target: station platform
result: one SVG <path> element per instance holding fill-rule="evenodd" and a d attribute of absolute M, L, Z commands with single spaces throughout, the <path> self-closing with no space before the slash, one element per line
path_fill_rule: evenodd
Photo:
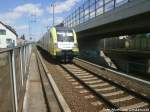
<path fill-rule="evenodd" d="M 46 112 L 47 110 L 46 106 L 43 92 L 42 87 L 40 76 L 38 68 L 38 66 L 36 58 L 36 54 L 33 52 L 32 51 L 31 57 L 29 69 L 29 73 L 27 83 L 25 97 L 24 96 L 23 112 Z"/>

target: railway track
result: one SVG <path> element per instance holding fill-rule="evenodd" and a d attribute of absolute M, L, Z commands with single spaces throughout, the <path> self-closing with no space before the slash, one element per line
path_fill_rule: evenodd
<path fill-rule="evenodd" d="M 66 75 L 66 77 L 74 82 L 75 80 L 78 81 L 73 84 L 79 84 L 83 85 L 78 87 L 78 88 L 82 88 L 82 86 L 88 90 L 83 91 L 83 94 L 85 91 L 85 93 L 89 92 L 92 94 L 88 96 L 91 97 L 91 98 L 95 96 L 100 100 L 94 103 L 98 103 L 100 106 L 104 106 L 110 108 L 108 109 L 113 109 L 116 111 L 149 111 L 150 107 L 150 100 L 148 96 L 144 96 L 136 92 L 135 92 L 124 86 L 124 87 L 111 81 L 99 76 L 99 75 L 96 74 L 86 70 L 80 67 L 73 64 L 63 64 L 59 65 L 70 75 Z"/>
<path fill-rule="evenodd" d="M 70 108 L 69 107 L 61 94 L 50 73 L 49 73 L 47 68 L 43 61 L 43 60 L 39 52 L 37 50 L 37 60 L 39 72 L 42 84 L 43 93 L 44 93 L 45 102 L 47 107 L 47 111 L 50 112 L 71 112 Z"/>

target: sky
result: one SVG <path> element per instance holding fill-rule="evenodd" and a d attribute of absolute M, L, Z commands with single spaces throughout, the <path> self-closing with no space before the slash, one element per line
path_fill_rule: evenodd
<path fill-rule="evenodd" d="M 0 21 L 13 27 L 17 32 L 19 36 L 25 34 L 27 40 L 28 39 L 29 39 L 31 36 L 33 41 L 37 41 L 47 30 L 47 26 L 48 27 L 52 26 L 52 20 L 53 22 L 52 15 L 52 9 L 51 4 L 55 3 L 55 24 L 57 24 L 61 23 L 64 19 L 66 17 L 70 14 L 85 1 L 83 0 L 1 0 L 0 7 Z"/>

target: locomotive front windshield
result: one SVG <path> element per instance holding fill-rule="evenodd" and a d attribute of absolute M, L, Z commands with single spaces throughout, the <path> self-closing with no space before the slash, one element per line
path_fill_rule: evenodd
<path fill-rule="evenodd" d="M 65 31 L 67 32 L 63 31 L 58 31 L 57 34 L 57 41 L 60 42 L 74 42 L 73 33 L 72 31 Z"/>

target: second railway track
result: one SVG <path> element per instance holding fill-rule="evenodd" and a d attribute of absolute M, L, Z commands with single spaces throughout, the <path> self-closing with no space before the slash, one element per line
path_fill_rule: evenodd
<path fill-rule="evenodd" d="M 76 80 L 88 90 L 84 92 L 86 92 L 90 91 L 92 94 L 92 96 L 96 96 L 100 101 L 98 102 L 101 102 L 100 105 L 106 106 L 110 109 L 114 109 L 120 111 L 128 111 L 135 110 L 150 109 L 150 105 L 149 98 L 141 95 L 130 90 L 129 89 L 116 84 L 113 82 L 111 82 L 106 79 L 100 77 L 93 73 L 89 72 L 86 70 L 80 67 L 73 64 L 61 64 L 61 67 L 71 75 L 66 77 L 71 78 L 69 79 L 73 78 Z"/>

